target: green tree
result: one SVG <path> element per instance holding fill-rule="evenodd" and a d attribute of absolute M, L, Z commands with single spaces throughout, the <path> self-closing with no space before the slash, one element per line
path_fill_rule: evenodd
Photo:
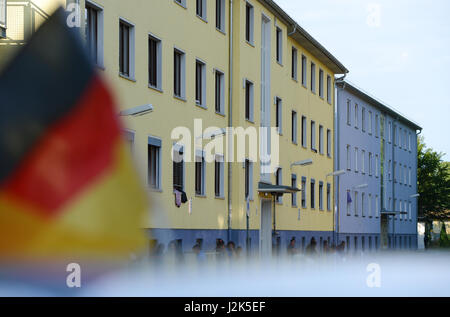
<path fill-rule="evenodd" d="M 445 224 L 443 221 L 441 228 L 440 237 L 439 241 L 440 247 L 449 247 L 450 245 L 449 237 L 448 236 L 446 230 Z"/>
<path fill-rule="evenodd" d="M 425 234 L 426 248 L 430 240 L 431 235 L 430 233 L 431 223 L 434 219 L 442 221 L 450 219 L 450 163 L 442 161 L 443 153 L 439 153 L 430 148 L 426 147 L 423 136 L 418 138 L 418 192 L 420 195 L 418 202 L 418 211 L 419 215 L 425 222 Z"/>

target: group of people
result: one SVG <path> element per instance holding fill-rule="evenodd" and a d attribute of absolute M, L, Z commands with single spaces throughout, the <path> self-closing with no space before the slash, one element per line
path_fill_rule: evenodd
<path fill-rule="evenodd" d="M 340 254 L 344 253 L 345 249 L 345 242 L 343 241 L 338 245 L 337 246 L 333 244 L 334 245 L 329 246 L 328 242 L 326 239 L 323 243 L 322 249 L 322 253 L 326 254 L 335 253 L 340 253 Z M 307 255 L 314 255 L 318 254 L 317 245 L 317 243 L 314 237 L 312 237 L 309 244 L 305 247 L 304 253 Z M 293 255 L 301 252 L 301 249 L 297 248 L 296 245 L 296 238 L 292 237 L 289 244 L 287 248 L 287 251 L 288 255 Z"/>

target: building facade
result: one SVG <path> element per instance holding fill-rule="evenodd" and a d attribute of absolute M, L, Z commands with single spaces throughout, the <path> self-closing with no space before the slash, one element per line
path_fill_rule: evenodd
<path fill-rule="evenodd" d="M 337 216 L 336 237 L 339 242 L 344 241 L 350 250 L 373 250 L 381 248 L 417 249 L 417 134 L 422 130 L 418 125 L 347 81 L 337 81 L 336 140 L 336 169 L 343 173 L 336 177 Z"/>
<path fill-rule="evenodd" d="M 8 0 L 8 20 L 24 19 L 7 30 L 7 39 L 0 41 L 0 52 L 5 57 L 12 45 L 20 46 L 60 4 L 69 12 L 68 25 L 79 29 L 86 42 L 87 51 L 97 69 L 109 83 L 115 96 L 124 127 L 124 136 L 128 141 L 152 205 L 145 227 L 152 245 L 175 241 L 182 250 L 189 250 L 200 239 L 205 250 L 214 249 L 217 238 L 267 254 L 286 247 L 292 237 L 296 237 L 298 247 L 304 248 L 313 236 L 321 247 L 325 241 L 332 242 L 335 223 L 334 210 L 334 180 L 331 175 L 334 165 L 334 75 L 348 73 L 347 69 L 276 4 L 269 0 L 197 0 L 141 1 L 98 0 L 31 0 L 22 9 L 12 8 L 16 1 Z M 258 150 L 266 150 L 276 168 L 268 171 L 260 156 L 255 157 L 251 142 L 245 142 L 245 155 L 243 161 L 230 160 L 230 150 L 214 151 L 213 160 L 207 160 L 209 137 L 227 144 L 231 137 L 225 133 L 227 127 L 240 128 L 251 133 L 252 129 L 257 130 L 256 141 Z M 231 144 L 235 153 L 238 149 L 238 140 Z"/>

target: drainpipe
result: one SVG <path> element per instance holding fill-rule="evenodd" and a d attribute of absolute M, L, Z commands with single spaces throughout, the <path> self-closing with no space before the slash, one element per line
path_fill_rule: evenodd
<path fill-rule="evenodd" d="M 421 128 L 420 130 L 416 131 L 416 176 L 415 189 L 415 193 L 418 193 L 417 182 L 417 164 L 418 166 L 417 157 L 417 141 L 418 137 L 422 132 Z M 416 198 L 416 220 L 415 224 L 416 242 L 416 251 L 418 248 L 418 231 L 417 227 L 418 211 L 418 199 L 420 198 Z M 426 230 L 425 233 L 426 235 Z"/>
<path fill-rule="evenodd" d="M 393 127 L 392 154 L 392 164 L 393 178 L 392 193 L 393 211 L 395 212 L 396 207 L 395 192 L 396 181 L 395 166 L 396 168 L 395 159 L 395 147 L 397 131 L 397 123 L 398 117 L 393 119 Z M 393 218 L 393 230 L 392 234 L 393 238 L 393 245 L 396 249 L 397 245 L 396 246 L 395 228 L 396 216 L 394 213 Z"/>
<path fill-rule="evenodd" d="M 229 22 L 230 28 L 229 32 L 230 36 L 229 39 L 229 96 L 228 119 L 228 127 L 229 125 L 228 134 L 228 142 L 229 146 L 232 145 L 233 138 L 233 134 L 231 133 L 232 121 L 232 109 L 233 75 L 233 0 L 230 0 L 230 5 Z M 232 209 L 232 161 L 230 157 L 228 159 L 228 221 L 228 231 L 227 235 L 230 242 L 231 239 L 231 231 Z M 228 149 L 228 157 L 233 153 L 233 150 Z"/>

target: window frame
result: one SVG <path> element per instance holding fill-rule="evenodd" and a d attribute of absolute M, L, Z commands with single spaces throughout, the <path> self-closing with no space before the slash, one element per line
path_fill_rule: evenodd
<path fill-rule="evenodd" d="M 248 1 L 246 1 L 245 30 L 245 38 L 246 42 L 254 46 L 254 6 Z"/>
<path fill-rule="evenodd" d="M 225 0 L 216 0 L 216 17 L 215 15 L 216 20 L 215 22 L 216 30 L 221 31 L 219 32 L 225 33 L 226 23 L 226 7 Z"/>
<path fill-rule="evenodd" d="M 161 39 L 157 37 L 150 33 L 148 35 L 148 71 L 148 84 L 150 88 L 153 88 L 162 91 L 162 43 Z M 152 84 L 151 81 L 151 62 L 150 43 L 151 41 L 156 42 L 156 55 L 155 59 L 156 59 L 155 63 L 156 71 L 155 69 L 156 84 Z"/>
<path fill-rule="evenodd" d="M 206 77 L 206 63 L 202 60 L 198 58 L 196 58 L 195 63 L 195 101 L 196 105 L 205 108 L 207 108 L 206 103 L 207 96 Z M 198 77 L 200 74 L 200 78 Z"/>
<path fill-rule="evenodd" d="M 244 104 L 245 106 L 245 119 L 250 122 L 254 123 L 254 83 L 248 79 L 244 79 L 244 86 L 245 92 L 244 96 L 245 100 Z"/>
<path fill-rule="evenodd" d="M 119 16 L 119 74 L 120 76 L 130 80 L 135 81 L 135 25 L 127 20 Z M 126 27 L 128 31 L 127 40 L 128 38 L 128 43 L 126 48 L 123 47 L 124 42 L 123 33 L 122 29 Z M 125 51 L 128 51 L 126 56 L 127 58 L 126 66 L 127 70 L 124 69 L 125 65 L 125 60 L 126 59 L 122 60 Z"/>
<path fill-rule="evenodd" d="M 296 82 L 298 79 L 298 49 L 293 46 L 292 45 L 291 56 L 291 78 L 295 80 Z"/>
<path fill-rule="evenodd" d="M 103 7 L 91 1 L 86 0 L 85 8 L 92 10 L 96 12 L 96 51 L 94 63 L 97 67 L 104 68 L 104 11 Z M 89 48 L 88 27 L 86 27 L 86 42 Z M 86 17 L 86 21 L 89 21 L 88 17 Z"/>
<path fill-rule="evenodd" d="M 282 27 L 276 26 L 276 55 L 275 53 L 276 60 L 278 64 L 283 65 L 283 32 L 281 28 Z"/>
<path fill-rule="evenodd" d="M 175 47 L 173 52 L 174 54 L 174 62 L 173 66 L 174 70 L 173 94 L 175 98 L 181 99 L 185 101 L 186 95 L 186 54 L 183 50 L 181 50 L 176 47 Z M 179 94 L 177 94 L 177 78 L 179 75 Z M 179 56 L 179 71 L 177 75 L 177 72 L 177 56 Z"/>
<path fill-rule="evenodd" d="M 311 62 L 310 66 L 311 70 L 311 74 L 310 78 L 311 84 L 311 92 L 315 94 L 316 94 L 316 64 L 313 62 Z"/>
<path fill-rule="evenodd" d="M 218 69 L 214 69 L 215 91 L 215 112 L 222 115 L 225 115 L 225 73 Z M 219 78 L 219 86 L 217 82 L 217 81 Z M 218 94 L 218 90 L 219 92 L 219 97 Z"/>
<path fill-rule="evenodd" d="M 162 179 L 161 174 L 162 170 L 162 166 L 161 162 L 162 158 L 162 139 L 151 136 L 148 136 L 147 153 L 147 186 L 154 190 L 162 190 L 162 185 L 161 183 Z M 156 161 L 155 166 L 156 176 L 151 175 L 150 165 L 150 147 L 157 149 L 156 158 L 155 156 Z M 150 180 L 151 176 L 155 178 L 155 187 Z"/>

